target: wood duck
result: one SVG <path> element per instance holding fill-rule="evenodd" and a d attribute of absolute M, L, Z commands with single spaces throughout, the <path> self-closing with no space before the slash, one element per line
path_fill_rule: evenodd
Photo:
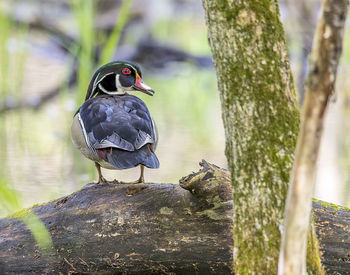
<path fill-rule="evenodd" d="M 153 168 L 159 168 L 159 161 L 155 153 L 158 138 L 155 124 L 144 102 L 136 96 L 128 94 L 128 92 L 135 91 L 140 91 L 148 95 L 153 95 L 154 91 L 142 81 L 142 76 L 140 68 L 136 64 L 129 62 L 116 61 L 107 64 L 99 68 L 94 75 L 89 85 L 84 104 L 77 111 L 74 116 L 71 128 L 71 135 L 74 146 L 86 157 L 95 162 L 99 178 L 97 183 L 107 183 L 101 172 L 101 167 L 109 169 L 125 169 L 135 167 L 140 165 L 141 171 L 139 179 L 132 183 L 140 183 L 144 182 L 144 167 Z"/>

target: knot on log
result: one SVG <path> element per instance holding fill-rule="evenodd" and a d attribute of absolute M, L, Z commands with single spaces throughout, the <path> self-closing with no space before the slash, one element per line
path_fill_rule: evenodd
<path fill-rule="evenodd" d="M 180 179 L 179 183 L 181 187 L 185 189 L 190 191 L 193 195 L 199 198 L 210 199 L 214 199 L 217 197 L 223 202 L 232 200 L 232 193 L 230 183 L 230 175 L 228 171 L 213 164 L 209 163 L 204 159 L 198 164 L 203 168 L 199 171 L 193 173 Z"/>

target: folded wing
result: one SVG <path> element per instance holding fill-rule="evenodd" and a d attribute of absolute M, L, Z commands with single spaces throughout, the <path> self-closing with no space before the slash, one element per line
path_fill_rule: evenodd
<path fill-rule="evenodd" d="M 159 168 L 159 162 L 153 151 L 156 141 L 156 134 L 151 116 L 145 104 L 137 97 L 131 95 L 113 96 L 101 96 L 90 99 L 84 103 L 80 109 L 80 116 L 85 129 L 87 138 L 89 145 L 96 150 L 105 150 L 108 162 L 115 167 L 120 169 L 133 167 L 142 164 L 150 168 Z"/>

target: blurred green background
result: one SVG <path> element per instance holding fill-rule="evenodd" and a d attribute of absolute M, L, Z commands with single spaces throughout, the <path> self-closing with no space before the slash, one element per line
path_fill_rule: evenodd
<path fill-rule="evenodd" d="M 153 97 L 136 93 L 147 105 L 158 127 L 160 137 L 157 152 L 162 167 L 156 170 L 146 169 L 145 178 L 147 182 L 177 183 L 181 177 L 198 170 L 198 162 L 203 158 L 222 167 L 227 167 L 224 152 L 224 132 L 221 119 L 219 95 L 217 89 L 215 72 L 212 63 L 201 2 L 196 0 L 128 0 L 124 1 L 100 0 L 1 0 L 0 5 L 0 198 L 0 216 L 34 204 L 51 200 L 72 192 L 89 182 L 96 180 L 95 168 L 92 162 L 86 159 L 72 146 L 70 138 L 70 126 L 74 112 L 83 103 L 87 87 L 94 71 L 101 65 L 112 60 L 130 60 L 139 63 L 143 70 L 143 80 L 157 92 Z M 320 199 L 349 206 L 350 202 L 350 107 L 349 72 L 350 47 L 349 28 L 347 28 L 342 61 L 339 71 L 337 93 L 329 110 L 321 151 L 317 184 L 315 196 Z M 290 55 L 296 84 L 302 101 L 302 84 L 307 67 L 307 55 L 311 48 L 312 36 L 318 13 L 318 1 L 285 1 L 280 2 L 282 17 L 286 29 Z M 137 168 L 123 171 L 103 170 L 108 179 L 135 180 L 140 173 Z"/>

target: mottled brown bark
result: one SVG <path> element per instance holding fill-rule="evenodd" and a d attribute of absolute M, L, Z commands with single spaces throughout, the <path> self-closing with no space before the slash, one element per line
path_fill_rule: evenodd
<path fill-rule="evenodd" d="M 21 221 L 19 217 L 23 215 L 23 211 L 0 221 L 0 274 L 167 274 L 232 274 L 233 249 L 232 230 L 232 197 L 230 177 L 228 172 L 213 165 L 203 162 L 203 169 L 180 180 L 180 184 L 99 185 L 89 184 L 77 192 L 49 203 L 33 207 L 27 211 L 36 213 L 48 228 L 53 240 L 53 250 L 42 255 L 29 231 Z M 350 257 L 349 253 L 350 241 L 350 211 L 330 204 L 314 201 L 316 231 L 319 237 L 324 264 L 329 274 L 350 274 Z"/>
<path fill-rule="evenodd" d="M 323 10 L 317 28 L 310 59 L 309 72 L 305 87 L 306 93 L 303 109 L 303 113 L 301 130 L 299 136 L 295 160 L 287 202 L 284 226 L 284 231 L 279 262 L 279 274 L 306 274 L 306 243 L 308 229 L 310 221 L 310 216 L 312 193 L 314 189 L 314 185 L 316 172 L 316 165 L 325 116 L 327 106 L 334 88 L 338 65 L 342 50 L 343 36 L 346 16 L 348 11 L 349 0 L 323 0 Z M 324 274 L 321 270 L 318 274 Z"/>

